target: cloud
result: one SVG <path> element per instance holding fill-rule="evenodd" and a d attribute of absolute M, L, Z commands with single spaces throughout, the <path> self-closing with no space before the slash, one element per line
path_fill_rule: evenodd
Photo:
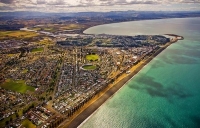
<path fill-rule="evenodd" d="M 0 0 L 0 6 L 1 10 L 6 10 L 7 7 L 8 11 L 12 8 L 13 9 L 22 11 L 23 9 L 25 10 L 32 11 L 30 10 L 44 11 L 40 8 L 44 8 L 46 10 L 55 11 L 60 10 L 65 11 L 77 11 L 81 10 L 82 11 L 86 10 L 94 11 L 98 10 L 99 11 L 123 10 L 153 10 L 151 9 L 158 10 L 163 10 L 163 8 L 167 9 L 166 7 L 167 5 L 172 4 L 194 4 L 189 6 L 191 7 L 185 9 L 191 9 L 200 10 L 199 6 L 200 2 L 200 0 Z M 180 9 L 182 5 L 181 5 L 179 6 L 172 10 L 178 10 Z M 155 5 L 159 6 L 160 8 L 155 7 Z M 169 8 L 168 8 L 169 11 L 171 9 Z"/>
<path fill-rule="evenodd" d="M 0 3 L 9 4 L 11 4 L 15 1 L 13 0 L 0 0 Z"/>
<path fill-rule="evenodd" d="M 149 0 L 151 1 L 143 0 L 117 0 L 113 1 L 107 0 L 100 0 L 102 5 L 125 5 L 140 4 L 155 4 L 159 3 L 155 0 Z"/>
<path fill-rule="evenodd" d="M 51 1 L 47 1 L 46 4 L 49 5 L 65 5 L 66 4 L 64 0 L 53 0 Z"/>
<path fill-rule="evenodd" d="M 37 4 L 46 4 L 46 0 L 37 0 Z"/>
<path fill-rule="evenodd" d="M 130 4 L 156 4 L 160 3 L 160 2 L 153 0 L 155 1 L 132 1 L 128 3 Z"/>
<path fill-rule="evenodd" d="M 0 11 L 8 10 L 12 10 L 14 9 L 8 6 L 1 6 L 0 9 Z"/>
<path fill-rule="evenodd" d="M 185 3 L 200 3 L 200 0 L 183 0 L 180 2 Z"/>

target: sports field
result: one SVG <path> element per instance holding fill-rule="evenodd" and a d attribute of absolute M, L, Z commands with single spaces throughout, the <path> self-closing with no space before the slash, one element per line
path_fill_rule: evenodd
<path fill-rule="evenodd" d="M 92 65 L 86 65 L 82 66 L 83 69 L 88 70 L 92 70 L 96 69 L 96 66 Z"/>
<path fill-rule="evenodd" d="M 89 61 L 98 61 L 99 59 L 99 55 L 95 54 L 89 54 L 91 55 L 86 55 L 86 59 Z"/>
<path fill-rule="evenodd" d="M 33 92 L 35 89 L 36 88 L 26 85 L 25 82 L 23 80 L 19 80 L 15 81 L 10 79 L 7 79 L 4 83 L 0 84 L 1 87 L 5 89 L 15 91 L 21 93 L 27 93 L 25 92 L 29 91 Z"/>
<path fill-rule="evenodd" d="M 45 49 L 41 47 L 42 48 L 35 48 L 30 51 L 32 52 L 41 52 Z"/>

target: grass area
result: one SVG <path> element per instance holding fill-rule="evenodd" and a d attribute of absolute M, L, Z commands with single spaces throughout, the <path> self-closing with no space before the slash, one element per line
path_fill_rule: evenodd
<path fill-rule="evenodd" d="M 18 39 L 27 38 L 38 36 L 38 34 L 34 32 L 26 31 L 16 30 L 18 31 L 0 31 L 0 39 L 10 38 L 14 38 Z"/>
<path fill-rule="evenodd" d="M 46 38 L 44 39 L 39 41 L 38 43 L 42 45 L 48 45 L 53 44 L 53 41 L 51 40 L 48 39 L 50 38 Z"/>
<path fill-rule="evenodd" d="M 84 25 L 76 24 L 46 24 L 48 25 L 40 26 L 39 26 L 31 28 L 30 29 L 38 31 L 55 32 L 56 31 L 70 30 L 79 29 L 86 27 Z"/>
<path fill-rule="evenodd" d="M 28 69 L 25 69 L 21 72 L 23 73 L 27 73 L 28 71 Z"/>
<path fill-rule="evenodd" d="M 92 65 L 86 65 L 82 66 L 83 69 L 88 70 L 92 70 L 96 69 L 96 66 Z"/>
<path fill-rule="evenodd" d="M 52 25 L 52 27 L 48 26 L 40 26 L 42 27 L 38 27 L 30 28 L 31 30 L 40 31 L 53 32 L 55 31 L 55 29 Z"/>
<path fill-rule="evenodd" d="M 67 24 L 69 25 L 64 25 L 59 28 L 63 30 L 67 30 L 80 29 L 85 27 L 83 25 L 75 24 Z"/>
<path fill-rule="evenodd" d="M 29 86 L 25 84 L 25 81 L 21 80 L 13 81 L 15 80 L 7 79 L 4 83 L 0 84 L 1 87 L 5 89 L 15 91 L 21 93 L 27 93 L 25 92 L 30 91 L 32 92 L 36 89 L 33 87 Z"/>
<path fill-rule="evenodd" d="M 38 27 L 33 27 L 35 28 L 29 28 L 36 31 L 40 31 L 42 29 Z"/>
<path fill-rule="evenodd" d="M 22 126 L 26 128 L 36 128 L 36 127 L 32 122 L 27 119 L 26 119 L 22 122 Z"/>
<path fill-rule="evenodd" d="M 86 59 L 89 61 L 98 61 L 99 59 L 99 55 L 95 54 L 89 54 L 91 55 L 86 55 Z"/>
<path fill-rule="evenodd" d="M 43 28 L 43 31 L 53 32 L 55 28 L 51 27 L 46 27 L 48 28 Z"/>
<path fill-rule="evenodd" d="M 8 57 L 12 57 L 16 55 L 17 54 L 7 54 Z"/>
<path fill-rule="evenodd" d="M 35 48 L 30 51 L 32 52 L 41 52 L 45 49 L 42 47 L 38 48 Z"/>

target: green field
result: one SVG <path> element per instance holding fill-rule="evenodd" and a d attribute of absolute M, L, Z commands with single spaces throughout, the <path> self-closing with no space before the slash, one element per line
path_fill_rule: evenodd
<path fill-rule="evenodd" d="M 53 41 L 51 40 L 48 39 L 50 38 L 46 38 L 44 39 L 37 42 L 37 43 L 42 45 L 46 45 L 53 44 Z"/>
<path fill-rule="evenodd" d="M 21 72 L 23 73 L 27 73 L 28 71 L 28 69 L 25 69 Z"/>
<path fill-rule="evenodd" d="M 86 65 L 82 66 L 83 69 L 88 70 L 92 70 L 96 69 L 96 66 L 92 65 Z"/>
<path fill-rule="evenodd" d="M 86 59 L 89 61 L 98 61 L 99 59 L 99 55 L 95 54 L 89 54 L 91 55 L 86 55 Z"/>
<path fill-rule="evenodd" d="M 31 28 L 30 29 L 38 31 L 54 32 L 59 31 L 68 30 L 81 29 L 86 27 L 84 25 L 76 24 L 64 24 L 66 25 L 60 24 L 61 25 L 55 24 L 47 24 L 49 25 L 45 25 Z"/>
<path fill-rule="evenodd" d="M 26 128 L 36 128 L 36 127 L 32 122 L 27 119 L 26 119 L 22 122 L 22 126 Z"/>
<path fill-rule="evenodd" d="M 40 48 L 35 48 L 30 51 L 32 52 L 41 52 L 45 49 L 42 47 Z"/>
<path fill-rule="evenodd" d="M 23 39 L 21 38 L 25 39 L 23 38 L 29 38 L 38 36 L 38 34 L 34 32 L 24 31 L 19 30 L 15 31 L 0 31 L 0 39 L 9 38 Z"/>
<path fill-rule="evenodd" d="M 26 93 L 26 91 L 31 91 L 32 93 L 35 89 L 36 88 L 26 85 L 25 82 L 23 80 L 19 80 L 15 81 L 10 79 L 7 79 L 4 83 L 0 84 L 1 87 L 5 89 L 15 91 L 21 93 Z"/>

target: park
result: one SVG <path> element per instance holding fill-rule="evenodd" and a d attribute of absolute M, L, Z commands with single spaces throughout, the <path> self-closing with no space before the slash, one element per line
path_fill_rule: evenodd
<path fill-rule="evenodd" d="M 6 81 L 0 84 L 1 87 L 5 89 L 10 90 L 21 93 L 26 93 L 27 91 L 34 92 L 35 88 L 27 85 L 26 84 L 23 80 L 15 80 L 7 79 Z"/>

